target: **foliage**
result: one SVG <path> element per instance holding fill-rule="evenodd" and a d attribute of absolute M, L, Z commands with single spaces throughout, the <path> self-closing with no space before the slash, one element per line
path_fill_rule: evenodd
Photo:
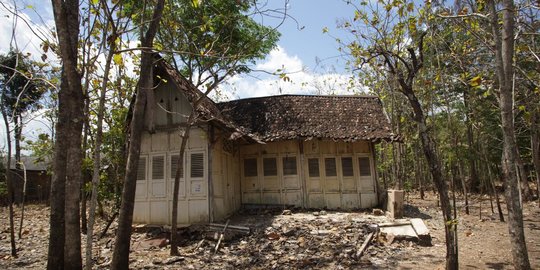
<path fill-rule="evenodd" d="M 38 73 L 37 66 L 33 61 L 29 60 L 28 55 L 24 55 L 20 52 L 15 51 L 11 51 L 5 55 L 0 55 L 0 86 L 3 92 L 3 98 L 6 105 L 6 111 L 9 116 L 20 115 L 25 112 L 29 111 L 33 111 L 40 108 L 40 104 L 38 101 L 42 96 L 46 89 L 43 84 L 41 84 L 33 77 Z"/>
<path fill-rule="evenodd" d="M 157 37 L 156 47 L 177 52 L 172 57 L 181 73 L 198 87 L 213 88 L 226 77 L 234 74 L 247 72 L 251 69 L 247 65 L 253 64 L 255 60 L 264 58 L 276 44 L 280 34 L 274 29 L 260 24 L 255 21 L 251 12 L 257 2 L 251 1 L 230 1 L 210 0 L 206 1 L 176 0 L 167 5 L 162 22 L 162 27 Z"/>

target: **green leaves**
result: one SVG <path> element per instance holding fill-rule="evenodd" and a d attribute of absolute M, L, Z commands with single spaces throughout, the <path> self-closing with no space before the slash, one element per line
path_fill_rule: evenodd
<path fill-rule="evenodd" d="M 120 66 L 123 65 L 123 58 L 121 54 L 115 54 L 113 57 L 113 61 L 116 65 Z"/>

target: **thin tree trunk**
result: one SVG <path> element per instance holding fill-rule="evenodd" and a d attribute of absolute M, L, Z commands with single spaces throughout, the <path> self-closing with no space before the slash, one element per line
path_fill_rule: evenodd
<path fill-rule="evenodd" d="M 536 192 L 537 198 L 539 201 L 539 208 L 540 206 L 540 130 L 539 132 L 540 126 L 540 120 L 538 114 L 538 109 L 534 109 L 531 115 L 531 148 L 532 162 L 534 167 L 536 178 L 537 187 Z"/>
<path fill-rule="evenodd" d="M 98 107 L 96 129 L 96 133 L 93 158 L 94 159 L 92 181 L 92 188 L 87 232 L 86 253 L 86 264 L 85 266 L 86 270 L 91 270 L 93 263 L 92 252 L 93 230 L 95 219 L 96 208 L 98 197 L 98 187 L 100 178 L 101 156 L 101 148 L 103 133 L 103 120 L 107 86 L 109 73 L 114 53 L 114 47 L 109 50 L 109 52 L 107 56 L 101 89 Z M 111 39 L 115 41 L 115 38 Z"/>
<path fill-rule="evenodd" d="M 14 197 L 13 186 L 13 182 L 12 178 L 13 174 L 9 167 L 11 167 L 12 151 L 10 132 L 10 127 L 7 114 L 5 107 L 5 97 L 6 96 L 2 95 L 2 101 L 0 102 L 2 114 L 5 126 L 6 134 L 7 153 L 6 174 L 6 178 L 8 193 L 9 220 L 10 232 L 11 255 L 17 258 L 17 253 L 15 239 L 14 217 L 13 206 Z"/>
<path fill-rule="evenodd" d="M 513 0 L 503 0 L 502 3 L 503 8 L 502 13 L 502 36 L 499 30 L 497 13 L 495 1 L 490 0 L 488 5 L 491 15 L 491 26 L 495 43 L 495 59 L 497 75 L 500 88 L 500 92 L 499 103 L 501 111 L 501 121 L 503 137 L 503 154 L 502 165 L 505 187 L 505 195 L 507 204 L 509 233 L 512 245 L 513 264 L 515 269 L 531 269 L 526 244 L 523 223 L 523 215 L 521 205 L 519 199 L 519 190 L 518 181 L 516 177 L 517 146 L 515 136 L 513 105 L 513 77 L 514 71 L 513 67 L 514 45 L 514 16 L 515 8 Z"/>
<path fill-rule="evenodd" d="M 178 237 L 177 230 L 178 206 L 178 197 L 180 181 L 181 174 L 183 169 L 184 159 L 184 155 L 187 144 L 189 137 L 192 123 L 194 119 L 195 113 L 196 108 L 194 107 L 190 115 L 186 126 L 183 132 L 181 146 L 178 160 L 177 165 L 177 169 L 175 173 L 174 187 L 173 192 L 173 207 L 172 212 L 171 235 L 171 245 L 170 256 L 178 256 L 179 254 L 177 247 L 177 241 L 178 243 L 177 235 Z"/>
<path fill-rule="evenodd" d="M 20 224 L 18 234 L 19 239 L 23 238 L 22 237 L 22 230 L 24 218 L 25 208 L 25 202 L 27 186 L 27 177 L 26 168 L 24 164 L 21 164 L 23 168 L 23 179 L 24 181 L 22 193 L 21 209 L 21 213 Z"/>
<path fill-rule="evenodd" d="M 465 211 L 468 216 L 470 214 L 469 207 L 468 192 L 467 185 L 465 180 L 464 167 L 463 162 L 460 162 L 459 165 L 459 173 L 461 180 L 462 187 L 464 196 L 465 204 Z"/>
<path fill-rule="evenodd" d="M 133 218 L 133 214 L 136 185 L 136 178 L 140 154 L 141 142 L 142 134 L 144 126 L 146 98 L 149 91 L 153 91 L 153 65 L 154 57 L 152 52 L 148 51 L 142 51 L 141 60 L 140 78 L 138 83 L 137 96 L 134 107 L 131 123 L 130 138 L 123 191 L 118 223 L 118 228 L 115 240 L 111 269 L 116 270 L 124 270 L 129 268 L 129 253 L 131 238 L 131 229 Z M 153 40 L 158 29 L 164 5 L 164 0 L 159 0 L 155 5 L 152 18 L 145 34 L 141 38 L 141 46 L 149 48 L 153 47 Z"/>
<path fill-rule="evenodd" d="M 475 150 L 474 138 L 473 134 L 472 125 L 470 118 L 470 116 L 472 113 L 469 106 L 469 96 L 467 90 L 463 92 L 463 99 L 465 110 L 465 122 L 467 130 L 467 142 L 469 150 L 468 160 L 469 164 L 469 168 L 470 188 L 471 192 L 478 192 L 478 187 L 480 182 L 479 177 L 477 171 L 476 164 L 474 156 Z"/>
<path fill-rule="evenodd" d="M 519 153 L 521 152 L 517 149 L 515 150 L 517 151 L 516 158 L 516 169 L 517 175 L 521 190 L 522 198 L 523 201 L 530 201 L 532 198 L 532 193 L 529 186 L 528 181 L 528 175 L 521 158 Z"/>
<path fill-rule="evenodd" d="M 496 189 L 495 182 L 495 180 L 492 173 L 491 166 L 491 165 L 486 162 L 487 174 L 488 180 L 490 184 L 492 191 L 495 196 L 496 203 L 499 216 L 499 220 L 502 222 L 505 222 L 504 213 L 503 215 L 502 207 L 500 202 L 499 195 Z M 485 152 L 485 148 L 483 151 Z M 487 161 L 487 157 L 486 157 L 486 161 Z M 484 153 L 484 156 L 487 156 L 485 155 Z"/>

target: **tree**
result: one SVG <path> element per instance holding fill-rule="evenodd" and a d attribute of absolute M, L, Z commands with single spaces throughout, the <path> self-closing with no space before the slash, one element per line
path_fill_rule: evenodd
<path fill-rule="evenodd" d="M 153 13 L 145 32 L 141 31 L 141 46 L 147 49 L 142 51 L 140 67 L 141 75 L 138 83 L 136 100 L 135 101 L 130 127 L 129 141 L 127 162 L 118 225 L 118 229 L 115 240 L 111 269 L 117 270 L 129 268 L 129 253 L 131 238 L 131 229 L 133 218 L 133 214 L 136 184 L 136 178 L 139 160 L 142 134 L 144 126 L 145 107 L 148 93 L 153 91 L 153 76 L 152 71 L 154 58 L 153 53 L 147 48 L 152 48 L 154 39 L 159 26 L 164 6 L 164 0 L 158 0 L 153 7 Z"/>
<path fill-rule="evenodd" d="M 53 169 L 54 173 L 51 183 L 51 207 L 49 245 L 47 269 L 82 269 L 79 204 L 80 196 L 82 155 L 81 148 L 81 135 L 84 118 L 83 112 L 84 102 L 81 80 L 81 75 L 78 69 L 79 7 L 79 0 L 52 0 L 52 4 L 58 42 L 59 55 L 62 61 L 61 85 L 58 95 L 58 120 L 56 128 L 55 153 Z"/>
<path fill-rule="evenodd" d="M 420 15 L 429 11 L 429 5 L 420 10 L 416 11 L 414 2 L 388 1 L 383 0 L 376 3 L 361 2 L 362 8 L 356 8 L 353 22 L 346 21 L 343 26 L 351 32 L 357 39 L 351 43 L 346 45 L 348 50 L 353 58 L 352 64 L 355 69 L 381 70 L 384 66 L 384 72 L 398 84 L 397 90 L 406 97 L 412 109 L 413 119 L 417 124 L 419 136 L 424 154 L 430 169 L 433 180 L 438 192 L 445 226 L 446 248 L 446 269 L 458 269 L 457 226 L 455 218 L 452 214 L 448 192 L 448 187 L 443 177 L 442 164 L 431 134 L 429 132 L 423 107 L 418 98 L 418 91 L 415 85 L 424 63 L 424 39 L 427 34 L 425 27 L 429 31 L 429 22 L 421 22 L 426 19 Z"/>
<path fill-rule="evenodd" d="M 105 105 L 110 73 L 118 45 L 119 32 L 124 31 L 128 24 L 125 22 L 123 29 L 120 23 L 121 17 L 113 18 L 113 14 L 116 12 L 119 5 L 114 5 L 111 9 L 106 1 L 102 0 L 100 3 L 99 9 L 103 11 L 102 25 L 104 26 L 102 32 L 101 46 L 108 49 L 105 53 L 106 57 L 103 76 L 100 87 L 98 107 L 97 109 L 96 130 L 94 142 L 93 159 L 92 187 L 88 225 L 87 230 L 86 257 L 85 269 L 91 270 L 93 262 L 92 253 L 93 230 L 95 218 L 95 214 L 98 197 L 98 188 L 101 176 L 100 172 L 101 162 L 101 155 L 103 136 L 103 120 L 105 112 Z M 110 28 L 112 33 L 109 33 L 105 30 Z"/>
<path fill-rule="evenodd" d="M 503 177 L 505 184 L 505 193 L 507 205 L 509 233 L 511 237 L 513 261 L 515 269 L 531 269 L 526 246 L 523 223 L 523 216 L 519 193 L 519 186 L 516 171 L 517 153 L 518 155 L 514 125 L 513 91 L 514 69 L 514 48 L 515 20 L 514 16 L 515 8 L 513 0 L 503 0 L 502 19 L 502 29 L 499 29 L 499 19 L 495 1 L 491 0 L 487 2 L 490 15 L 490 24 L 495 45 L 495 52 L 496 74 L 500 93 L 499 100 L 499 104 L 501 111 L 501 117 L 503 136 L 503 157 L 502 161 Z"/>
<path fill-rule="evenodd" d="M 2 83 L 4 86 L 2 91 L 5 91 L 4 99 L 6 112 L 14 126 L 15 152 L 15 159 L 18 164 L 20 161 L 23 124 L 23 115 L 28 112 L 33 112 L 40 107 L 39 101 L 44 93 L 45 88 L 40 85 L 36 79 L 38 74 L 37 66 L 28 57 L 17 51 L 11 51 L 6 55 L 0 55 L 0 74 L 2 74 Z M 19 169 L 20 165 L 15 166 Z"/>
<path fill-rule="evenodd" d="M 248 14 L 258 3 L 250 1 L 220 1 L 216 0 L 204 1 L 179 0 L 171 2 L 166 8 L 163 19 L 163 26 L 157 36 L 159 46 L 178 52 L 171 57 L 165 57 L 173 60 L 174 65 L 189 82 L 205 94 L 193 102 L 193 107 L 185 126 L 181 129 L 182 138 L 173 191 L 173 200 L 171 232 L 171 255 L 178 255 L 176 230 L 177 226 L 179 181 L 184 159 L 184 155 L 191 128 L 199 119 L 198 106 L 223 80 L 232 75 L 250 71 L 248 65 L 253 63 L 257 59 L 261 59 L 274 48 L 279 37 L 279 33 L 273 28 L 259 24 Z"/>

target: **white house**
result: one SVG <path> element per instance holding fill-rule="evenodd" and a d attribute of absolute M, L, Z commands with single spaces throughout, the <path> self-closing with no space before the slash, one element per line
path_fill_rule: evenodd
<path fill-rule="evenodd" d="M 282 95 L 268 97 L 244 99 L 221 103 L 216 103 L 205 97 L 196 109 L 199 121 L 190 133 L 180 184 L 178 216 L 180 224 L 202 223 L 222 219 L 238 210 L 244 205 L 278 205 L 326 209 L 356 209 L 374 207 L 378 201 L 377 177 L 375 167 L 374 144 L 383 140 L 393 140 L 394 136 L 379 99 L 371 96 L 328 96 Z M 196 100 L 203 95 L 166 63 L 162 60 L 155 65 L 154 72 L 161 79 L 155 90 L 157 109 L 154 115 L 155 131 L 144 133 L 138 170 L 134 222 L 156 224 L 171 224 L 172 191 L 181 141 L 180 132 Z"/>

